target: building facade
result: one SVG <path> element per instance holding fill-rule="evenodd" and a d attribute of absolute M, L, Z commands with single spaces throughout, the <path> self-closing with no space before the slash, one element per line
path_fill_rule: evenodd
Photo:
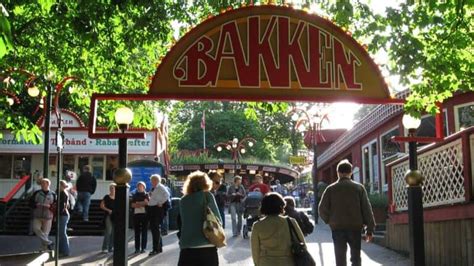
<path fill-rule="evenodd" d="M 93 199 L 99 199 L 108 193 L 108 185 L 113 181 L 113 172 L 118 166 L 118 139 L 89 139 L 88 134 L 88 129 L 77 115 L 67 110 L 62 110 L 62 121 L 64 136 L 63 163 L 63 172 L 72 171 L 79 175 L 84 165 L 90 165 L 98 183 L 97 192 L 93 195 Z M 37 187 L 36 180 L 43 175 L 44 144 L 35 144 L 30 141 L 18 140 L 8 131 L 2 131 L 3 137 L 0 141 L 0 198 L 5 196 L 15 185 L 22 176 L 31 173 L 33 186 Z M 139 160 L 156 160 L 164 150 L 166 146 L 160 130 L 147 130 L 131 129 L 135 131 L 146 133 L 146 139 L 128 139 L 128 162 Z M 56 116 L 52 115 L 50 139 L 49 171 L 46 176 L 52 180 L 52 188 L 56 189 L 56 180 L 58 167 L 57 162 L 56 130 L 57 126 Z M 42 126 L 42 118 L 37 122 Z"/>

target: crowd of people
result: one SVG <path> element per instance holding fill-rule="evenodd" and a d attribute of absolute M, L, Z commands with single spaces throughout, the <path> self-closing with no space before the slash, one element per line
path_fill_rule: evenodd
<path fill-rule="evenodd" d="M 183 196 L 179 202 L 178 233 L 180 250 L 179 265 L 218 265 L 218 249 L 203 233 L 204 210 L 208 209 L 212 211 L 221 225 L 225 228 L 225 210 L 227 206 L 231 217 L 233 238 L 239 236 L 242 232 L 243 214 L 246 207 L 245 201 L 251 198 L 260 199 L 260 206 L 257 218 L 252 226 L 251 241 L 252 257 L 255 265 L 293 265 L 294 259 L 292 238 L 297 238 L 306 249 L 304 237 L 313 232 L 314 226 L 305 213 L 297 211 L 295 207 L 295 199 L 291 196 L 283 196 L 279 181 L 273 188 L 263 182 L 263 176 L 256 174 L 253 184 L 246 188 L 242 185 L 242 177 L 234 176 L 232 184 L 227 187 L 220 172 L 214 171 L 207 173 L 197 171 L 188 175 L 182 190 Z M 351 250 L 351 265 L 360 265 L 361 231 L 365 227 L 367 241 L 371 240 L 375 224 L 371 207 L 364 186 L 351 179 L 352 167 L 349 161 L 343 160 L 337 166 L 338 180 L 330 185 L 324 185 L 324 191 L 318 194 L 319 212 L 320 218 L 331 227 L 337 265 L 346 265 L 347 244 Z M 135 253 L 146 253 L 148 229 L 150 229 L 153 241 L 150 256 L 163 252 L 162 234 L 167 234 L 167 212 L 171 205 L 171 191 L 158 173 L 150 176 L 151 187 L 148 191 L 145 182 L 137 182 L 136 192 L 132 195 L 131 202 L 135 235 Z M 50 190 L 50 182 L 46 177 L 40 181 L 41 189 L 35 192 L 30 199 L 30 204 L 33 209 L 32 227 L 35 234 L 41 239 L 41 249 L 52 249 L 53 243 L 48 237 L 56 208 L 60 208 L 59 252 L 61 256 L 70 256 L 67 228 L 73 200 L 76 196 L 66 179 L 60 182 L 59 203 L 55 193 Z M 77 192 L 76 211 L 87 222 L 91 195 L 95 193 L 96 183 L 90 172 L 90 166 L 85 166 L 76 183 Z M 99 207 L 104 211 L 104 236 L 102 250 L 105 254 L 113 251 L 115 183 L 109 185 L 109 193 L 103 197 Z"/>

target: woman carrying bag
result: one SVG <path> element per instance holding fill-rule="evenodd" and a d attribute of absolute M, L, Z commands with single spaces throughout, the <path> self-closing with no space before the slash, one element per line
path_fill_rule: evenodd
<path fill-rule="evenodd" d="M 253 262 L 257 266 L 290 266 L 295 265 L 295 262 L 292 250 L 292 240 L 290 227 L 288 221 L 290 221 L 297 236 L 301 240 L 301 244 L 305 247 L 304 237 L 302 232 L 296 221 L 292 218 L 283 216 L 285 204 L 285 202 L 279 193 L 269 193 L 263 197 L 261 205 L 261 213 L 264 217 L 253 225 L 251 237 L 251 246 Z"/>
<path fill-rule="evenodd" d="M 206 238 L 203 232 L 203 225 L 205 216 L 203 212 L 209 208 L 217 219 L 220 224 L 222 224 L 218 208 L 214 196 L 209 192 L 212 186 L 212 181 L 204 172 L 197 171 L 188 175 L 183 187 L 183 196 L 180 202 L 180 214 L 181 222 L 179 246 L 180 246 L 179 266 L 186 266 L 190 265 L 197 266 L 214 266 L 218 265 L 218 258 L 217 247 Z"/>

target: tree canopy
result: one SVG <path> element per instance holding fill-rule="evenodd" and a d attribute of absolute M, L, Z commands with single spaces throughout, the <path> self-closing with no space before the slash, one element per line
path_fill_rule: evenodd
<path fill-rule="evenodd" d="M 27 139 L 40 141 L 41 131 L 33 124 L 41 112 L 32 115 L 40 99 L 26 100 L 24 84 L 29 77 L 16 73 L 9 75 L 9 68 L 24 69 L 42 78 L 52 71 L 57 75 L 52 83 L 57 83 L 65 76 L 79 77 L 80 82 L 72 81 L 67 86 L 80 85 L 74 90 L 63 89 L 62 106 L 74 110 L 85 118 L 89 111 L 89 98 L 93 92 L 106 93 L 145 93 L 148 88 L 149 77 L 155 72 L 155 66 L 175 42 L 176 25 L 180 25 L 180 36 L 204 19 L 229 7 L 238 8 L 241 4 L 234 1 L 207 1 L 137 0 L 133 1 L 113 0 L 83 1 L 67 0 L 6 0 L 0 6 L 0 76 L 4 81 L 0 86 L 0 95 L 15 94 L 22 100 L 22 107 L 8 104 L 7 97 L 0 97 L 0 127 L 10 130 Z M 434 106 L 437 101 L 442 101 L 457 91 L 473 90 L 474 40 L 472 2 L 463 0 L 453 1 L 423 1 L 419 3 L 402 3 L 398 8 L 388 8 L 385 15 L 374 12 L 370 6 L 359 1 L 342 0 L 338 1 L 303 1 L 303 5 L 294 8 L 315 9 L 318 14 L 329 17 L 336 24 L 351 32 L 354 38 L 367 46 L 371 55 L 386 49 L 390 59 L 381 66 L 388 74 L 400 75 L 402 83 L 413 91 L 406 106 L 406 110 L 415 114 L 424 110 L 435 112 Z M 139 110 L 133 124 L 143 127 L 154 127 L 153 110 L 158 107 L 165 111 L 174 110 L 165 103 L 123 103 L 109 102 L 102 105 L 99 112 L 99 122 L 103 125 L 113 125 L 113 113 L 118 105 L 132 105 Z M 261 107 L 268 111 L 285 110 L 285 104 L 266 104 Z M 254 105 L 248 104 L 246 116 L 255 115 Z M 264 3 L 282 4 L 287 1 L 269 1 Z M 261 2 L 248 0 L 244 4 Z M 17 83 L 11 82 L 10 75 Z"/>

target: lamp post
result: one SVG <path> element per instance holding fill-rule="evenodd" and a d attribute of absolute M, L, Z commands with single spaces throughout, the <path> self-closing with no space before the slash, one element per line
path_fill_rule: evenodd
<path fill-rule="evenodd" d="M 410 240 L 410 255 L 411 265 L 421 266 L 425 265 L 424 236 L 423 205 L 423 194 L 422 187 L 423 177 L 418 170 L 417 161 L 417 152 L 416 131 L 422 121 L 405 114 L 402 119 L 403 126 L 408 130 L 408 136 L 413 139 L 409 141 L 409 169 L 405 175 L 405 179 L 407 183 L 408 203 L 409 236 Z"/>
<path fill-rule="evenodd" d="M 225 149 L 230 151 L 232 155 L 232 159 L 234 160 L 234 177 L 236 174 L 236 168 L 237 162 L 238 160 L 240 164 L 240 157 L 243 155 L 240 155 L 246 153 L 246 146 L 251 147 L 253 147 L 254 143 L 256 143 L 256 140 L 250 137 L 245 137 L 245 138 L 239 141 L 238 138 L 233 138 L 233 139 L 226 142 L 221 142 L 214 145 L 214 146 L 218 152 L 221 152 L 225 147 Z"/>
<path fill-rule="evenodd" d="M 128 245 L 127 240 L 127 233 L 129 221 L 128 222 L 129 199 L 129 186 L 128 184 L 132 177 L 130 170 L 126 168 L 127 166 L 127 158 L 128 154 L 127 149 L 127 137 L 119 137 L 119 169 L 114 172 L 114 179 L 116 186 L 114 209 L 114 217 L 115 221 L 114 228 L 114 245 L 113 264 L 116 265 L 124 266 L 128 264 L 127 250 Z M 132 110 L 126 107 L 120 107 L 115 114 L 115 119 L 122 134 L 124 134 L 130 124 L 132 123 L 134 114 Z"/>
<path fill-rule="evenodd" d="M 25 70 L 13 68 L 7 71 L 7 87 L 11 81 L 12 83 L 11 73 L 16 72 L 27 76 L 27 79 L 24 85 L 27 89 L 28 95 L 34 98 L 40 96 L 40 91 L 36 84 L 39 81 L 46 83 L 46 99 L 43 98 L 44 138 L 43 169 L 43 176 L 47 178 L 49 177 L 49 165 L 51 120 L 52 102 L 53 92 L 55 92 L 54 103 L 54 110 L 56 115 L 58 127 L 56 133 L 56 143 L 58 155 L 57 162 L 57 172 L 56 181 L 59 200 L 60 186 L 60 180 L 62 172 L 62 161 L 63 139 L 62 121 L 61 112 L 59 106 L 59 102 L 60 92 L 67 82 L 71 80 L 79 80 L 76 77 L 70 76 L 64 78 L 53 87 L 53 81 L 55 77 L 55 72 L 50 72 L 43 78 Z M 55 265 L 58 265 L 59 243 L 59 221 L 56 222 L 55 249 Z M 19 99 L 10 93 L 3 93 L 8 95 L 11 100 L 7 100 L 11 106 L 15 102 L 19 103 Z M 60 213 L 61 209 L 58 205 L 56 217 L 60 217 Z"/>
<path fill-rule="evenodd" d="M 313 215 L 317 224 L 318 220 L 318 212 L 317 207 L 318 201 L 317 194 L 317 182 L 318 184 L 317 175 L 317 143 L 323 141 L 324 137 L 321 132 L 321 126 L 324 121 L 328 119 L 327 114 L 320 115 L 318 112 L 315 116 L 311 117 L 305 110 L 297 108 L 293 108 L 290 112 L 291 118 L 295 123 L 295 127 L 298 131 L 303 132 L 307 131 L 309 135 L 308 136 L 310 140 L 309 146 L 313 152 L 312 180 L 313 184 L 313 195 L 315 204 L 313 207 Z"/>

